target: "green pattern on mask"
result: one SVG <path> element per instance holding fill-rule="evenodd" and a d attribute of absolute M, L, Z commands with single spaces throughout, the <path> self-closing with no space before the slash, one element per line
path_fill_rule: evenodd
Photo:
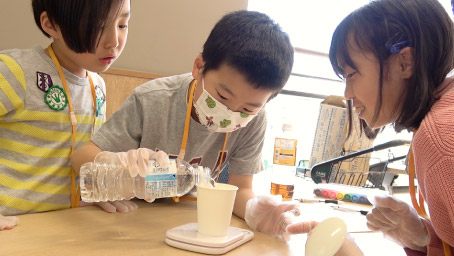
<path fill-rule="evenodd" d="M 208 107 L 210 108 L 214 108 L 216 106 L 216 102 L 210 97 L 208 95 L 205 101 L 206 101 Z"/>
<path fill-rule="evenodd" d="M 220 121 L 220 126 L 221 128 L 225 128 L 227 127 L 231 124 L 231 120 L 227 120 L 225 119 L 222 121 Z"/>
<path fill-rule="evenodd" d="M 240 112 L 240 116 L 243 118 L 247 118 L 249 115 L 242 112 Z"/>

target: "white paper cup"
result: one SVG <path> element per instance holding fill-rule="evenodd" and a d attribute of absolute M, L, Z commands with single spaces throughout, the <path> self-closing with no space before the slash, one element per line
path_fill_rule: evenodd
<path fill-rule="evenodd" d="M 197 185 L 197 205 L 198 227 L 198 233 L 210 236 L 226 236 L 230 225 L 232 214 L 235 198 L 238 187 L 232 185 L 220 183 L 215 183 L 215 187 L 210 187 L 205 184 L 201 185 Z"/>

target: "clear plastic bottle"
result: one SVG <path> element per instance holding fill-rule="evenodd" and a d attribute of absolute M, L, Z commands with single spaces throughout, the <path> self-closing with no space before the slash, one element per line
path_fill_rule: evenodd
<path fill-rule="evenodd" d="M 97 202 L 121 200 L 128 200 L 134 197 L 147 200 L 166 197 L 181 196 L 189 192 L 199 181 L 200 172 L 204 169 L 201 167 L 195 168 L 183 160 L 169 159 L 169 168 L 165 168 L 157 167 L 155 160 L 150 160 L 149 164 L 150 172 L 145 178 L 138 175 L 132 178 L 128 170 L 119 165 L 94 162 L 85 163 L 81 166 L 80 173 L 80 187 L 82 200 L 86 202 Z"/>
<path fill-rule="evenodd" d="M 274 195 L 282 195 L 283 199 L 290 199 L 293 197 L 296 168 L 295 164 L 296 158 L 297 141 L 293 132 L 293 126 L 285 122 L 282 127 L 282 133 L 276 136 L 275 140 L 271 181 L 271 188 L 270 193 Z"/>

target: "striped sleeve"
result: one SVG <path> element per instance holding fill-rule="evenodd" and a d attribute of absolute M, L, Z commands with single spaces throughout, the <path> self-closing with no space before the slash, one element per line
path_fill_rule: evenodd
<path fill-rule="evenodd" d="M 0 117 L 13 110 L 23 107 L 24 103 L 23 96 L 26 89 L 25 75 L 22 69 L 16 61 L 10 57 L 4 54 L 0 54 Z"/>

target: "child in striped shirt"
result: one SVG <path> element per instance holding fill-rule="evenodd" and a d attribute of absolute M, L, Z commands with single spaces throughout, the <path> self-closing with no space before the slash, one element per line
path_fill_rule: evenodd
<path fill-rule="evenodd" d="M 45 50 L 39 46 L 25 50 L 13 49 L 0 51 L 0 230 L 13 228 L 19 221 L 14 215 L 63 209 L 78 206 L 79 200 L 75 176 L 70 167 L 70 157 L 73 151 L 86 142 L 105 120 L 105 85 L 103 79 L 96 73 L 106 71 L 121 53 L 126 43 L 130 13 L 130 0 L 99 1 L 83 0 L 33 0 L 32 5 L 36 24 L 46 36 L 54 40 Z M 116 202 L 100 206 L 107 211 L 127 211 L 137 208 L 132 202 Z"/>

